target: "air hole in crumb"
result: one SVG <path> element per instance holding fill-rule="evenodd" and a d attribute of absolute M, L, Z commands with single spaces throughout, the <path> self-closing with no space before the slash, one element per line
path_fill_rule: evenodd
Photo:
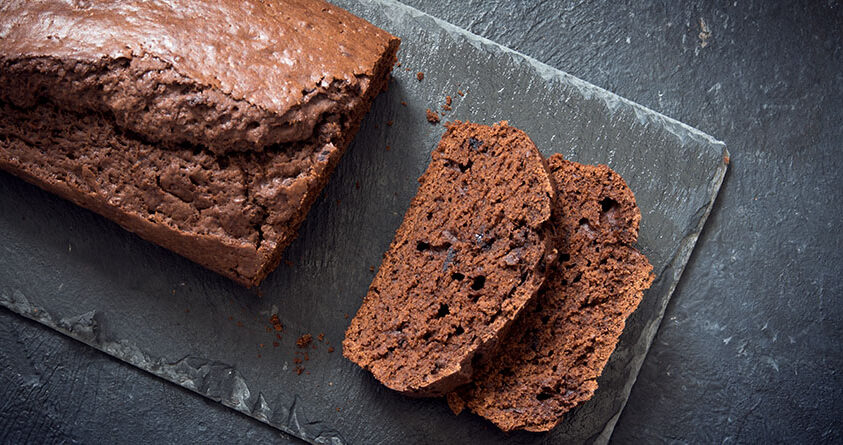
<path fill-rule="evenodd" d="M 429 249 L 430 248 L 430 244 L 427 243 L 422 241 L 419 241 L 417 244 L 416 249 L 419 251 L 424 251 Z"/>
<path fill-rule="evenodd" d="M 559 256 L 559 261 L 562 262 L 566 262 L 570 260 L 570 254 L 566 253 L 561 253 Z"/>
<path fill-rule="evenodd" d="M 476 303 L 479 301 L 480 297 L 480 295 L 478 294 L 471 294 L 470 297 L 472 301 L 472 302 Z"/>
<path fill-rule="evenodd" d="M 225 169 L 229 166 L 229 162 L 228 158 L 224 157 L 221 157 L 217 159 L 218 167 L 219 165 L 220 169 Z"/>
<path fill-rule="evenodd" d="M 425 340 L 429 340 L 433 333 L 432 331 L 428 331 L 423 335 L 422 339 Z"/>
<path fill-rule="evenodd" d="M 436 315 L 437 318 L 441 318 L 449 314 L 450 313 L 448 304 L 440 303 L 440 305 L 438 311 Z"/>
<path fill-rule="evenodd" d="M 507 368 L 502 369 L 500 372 L 500 374 L 506 377 L 510 377 L 514 375 L 514 373 L 512 369 L 507 367 Z"/>
<path fill-rule="evenodd" d="M 614 207 L 615 207 L 619 204 L 616 201 L 610 198 L 605 198 L 598 203 L 601 205 L 602 212 L 607 212 Z"/>
<path fill-rule="evenodd" d="M 543 315 L 541 318 L 541 320 L 543 324 L 547 324 L 549 322 L 550 316 L 548 315 Z"/>
<path fill-rule="evenodd" d="M 471 288 L 476 291 L 481 290 L 485 285 L 486 277 L 481 275 L 474 278 L 472 283 Z"/>
<path fill-rule="evenodd" d="M 473 163 L 474 162 L 470 161 L 467 164 L 463 165 L 464 164 L 459 164 L 459 169 L 461 173 L 465 173 L 468 169 L 470 169 Z"/>
<path fill-rule="evenodd" d="M 589 223 L 588 219 L 586 218 L 581 218 L 578 224 L 581 225 L 585 225 Z"/>
<path fill-rule="evenodd" d="M 463 327 L 461 326 L 457 326 L 457 327 L 455 330 L 454 335 L 460 335 L 464 333 L 465 332 Z"/>
<path fill-rule="evenodd" d="M 536 399 L 539 401 L 543 401 L 548 399 L 552 397 L 552 396 L 550 393 L 546 392 L 543 391 L 536 396 Z"/>
<path fill-rule="evenodd" d="M 580 273 L 581 274 L 577 274 L 575 278 L 574 278 L 572 283 L 577 283 L 581 280 L 582 274 Z"/>
<path fill-rule="evenodd" d="M 466 276 L 460 273 L 452 273 L 451 278 L 457 281 L 460 281 L 464 279 L 465 277 Z"/>
<path fill-rule="evenodd" d="M 252 121 L 254 122 L 249 122 L 246 127 L 246 130 L 249 131 L 253 130 L 259 127 L 261 125 L 257 122 L 256 122 Z"/>
<path fill-rule="evenodd" d="M 433 215 L 433 212 L 428 212 L 426 216 L 426 218 L 427 220 L 431 220 Z"/>

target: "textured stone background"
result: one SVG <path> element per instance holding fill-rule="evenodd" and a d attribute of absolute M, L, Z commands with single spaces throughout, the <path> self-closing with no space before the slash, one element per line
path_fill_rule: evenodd
<path fill-rule="evenodd" d="M 515 2 L 499 1 L 443 2 L 417 0 L 409 4 L 700 129 L 728 143 L 732 163 L 716 206 L 682 279 L 613 437 L 616 442 L 653 441 L 706 442 L 841 442 L 843 434 L 839 413 L 843 411 L 843 358 L 841 351 L 843 296 L 841 237 L 838 227 L 843 213 L 843 186 L 836 174 L 843 164 L 843 63 L 841 27 L 843 10 L 837 1 L 788 7 L 764 1 L 675 4 L 671 2 Z M 268 427 L 94 351 L 2 309 L 0 319 L 0 442 L 110 442 L 141 439 L 158 442 L 271 442 L 289 438 Z"/>

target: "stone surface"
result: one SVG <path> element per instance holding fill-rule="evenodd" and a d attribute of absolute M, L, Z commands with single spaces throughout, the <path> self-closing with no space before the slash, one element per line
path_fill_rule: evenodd
<path fill-rule="evenodd" d="M 842 106 L 840 6 L 783 6 L 753 1 L 718 7 L 707 4 L 587 4 L 472 2 L 438 2 L 418 0 L 416 6 L 716 135 L 730 145 L 732 163 L 714 212 L 679 287 L 615 433 L 616 441 L 754 441 L 770 438 L 795 441 L 840 441 L 841 425 L 834 413 L 841 412 L 841 303 L 833 297 L 841 294 L 841 238 L 834 228 L 841 210 L 840 155 L 843 127 L 838 111 Z M 16 402 L 2 405 L 3 418 L 14 423 L 19 439 L 48 430 L 56 437 L 96 442 L 112 437 L 101 428 L 103 418 L 124 426 L 113 438 L 146 436 L 185 441 L 204 437 L 245 438 L 249 432 L 267 428 L 236 413 L 203 402 L 201 398 L 51 333 L 48 329 L 4 312 L 0 349 L 32 358 L 5 361 L 1 376 L 9 381 L 18 374 L 32 376 L 29 363 L 48 355 L 44 375 L 66 368 L 90 367 L 91 379 L 56 380 L 51 399 L 68 399 L 49 415 L 68 419 L 66 423 L 46 423 L 41 389 L 12 392 Z M 372 212 L 371 195 L 355 192 L 354 184 L 390 189 L 382 166 L 370 165 L 353 148 L 306 225 L 333 219 L 348 222 L 350 212 Z M 106 237 L 122 250 L 131 245 L 131 259 L 148 269 L 144 276 L 132 278 L 138 287 L 153 270 L 166 270 L 178 261 L 107 225 L 45 194 L 39 216 L 52 215 L 55 208 L 71 215 L 68 230 L 50 242 L 67 251 L 66 241 L 79 235 Z M 392 149 L 379 154 L 410 153 L 412 163 L 391 174 L 408 181 L 385 205 L 406 205 L 426 155 L 395 144 L 388 130 L 373 140 Z M 294 268 L 306 260 L 313 265 L 299 270 L 314 279 L 319 264 L 337 264 L 336 256 L 301 255 L 318 242 L 339 243 L 334 236 L 298 245 Z M 100 396 L 98 410 L 76 409 L 96 388 L 98 393 L 124 393 L 148 402 L 135 404 Z M 346 265 L 364 276 L 386 246 L 363 248 L 363 258 Z M 397 429 L 429 427 L 430 418 L 382 420 Z M 210 418 L 206 437 L 185 426 L 185 419 Z M 293 357 L 291 345 L 302 327 L 286 324 L 285 355 Z M 183 418 L 163 409 L 148 410 L 150 404 L 181 407 Z M 413 118 L 424 119 L 424 108 L 438 105 L 433 94 L 429 104 L 419 104 Z M 104 259 L 84 267 L 95 272 L 109 265 Z M 37 337 L 19 340 L 16 333 L 39 330 Z M 386 114 L 366 125 L 382 124 L 395 117 Z M 700 18 L 705 20 L 710 36 L 702 40 Z M 0 177 L 3 187 L 16 183 L 8 175 Z M 363 290 L 372 276 L 353 282 Z M 396 84 L 410 87 L 409 76 Z M 550 442 L 553 436 L 528 436 Z M 454 424 L 445 422 L 437 428 L 450 429 Z M 335 280 L 339 277 L 329 274 L 317 278 Z M 397 228 L 402 208 L 392 221 Z"/>

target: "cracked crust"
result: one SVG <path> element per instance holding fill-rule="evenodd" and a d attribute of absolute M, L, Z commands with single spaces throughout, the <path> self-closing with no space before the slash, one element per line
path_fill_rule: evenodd
<path fill-rule="evenodd" d="M 498 354 L 480 363 L 470 385 L 448 396 L 449 403 L 456 413 L 465 407 L 491 421 L 503 430 L 547 431 L 554 427 L 569 410 L 591 398 L 597 387 L 597 380 L 615 347 L 628 317 L 639 304 L 643 292 L 653 282 L 652 268 L 647 259 L 632 246 L 637 240 L 640 215 L 632 192 L 618 174 L 605 166 L 589 166 L 567 161 L 557 154 L 547 160 L 557 189 L 558 211 L 553 218 L 560 261 L 550 268 L 545 287 L 522 314 L 511 330 L 512 335 L 503 340 Z"/>
<path fill-rule="evenodd" d="M 322 85 L 322 79 L 310 88 L 299 104 L 282 114 L 269 112 L 245 100 L 237 100 L 215 88 L 199 84 L 194 80 L 180 74 L 170 65 L 153 56 L 147 55 L 140 58 L 102 59 L 92 63 L 83 61 L 50 57 L 0 59 L 0 101 L 9 102 L 21 108 L 30 108 L 40 101 L 46 101 L 66 111 L 84 110 L 110 115 L 117 125 L 163 147 L 176 148 L 181 144 L 198 145 L 220 155 L 237 151 L 260 151 L 273 144 L 303 141 L 311 137 L 320 121 L 326 116 L 349 113 L 356 106 L 355 98 L 368 89 L 369 75 L 360 74 L 351 81 L 338 80 Z"/>
<path fill-rule="evenodd" d="M 7 75 L 0 78 L 0 91 L 8 91 L 12 97 L 2 98 L 22 106 L 32 97 L 14 97 L 17 90 L 29 95 L 35 88 L 55 104 L 68 110 L 109 111 L 120 125 L 155 142 L 188 143 L 205 146 L 218 153 L 234 150 L 260 150 L 274 143 L 307 140 L 323 114 L 339 113 L 345 98 L 365 89 L 384 53 L 389 52 L 397 38 L 338 7 L 316 0 L 225 0 L 202 2 L 195 0 L 124 0 L 76 1 L 50 0 L 7 0 L 0 5 L 0 67 Z"/>
<path fill-rule="evenodd" d="M 441 395 L 468 381 L 472 373 L 472 360 L 493 350 L 497 340 L 544 282 L 546 263 L 551 262 L 549 222 L 554 191 L 543 158 L 525 133 L 502 122 L 491 127 L 470 123 L 457 122 L 450 125 L 434 153 L 429 167 L 419 180 L 420 186 L 358 312 L 347 331 L 343 345 L 345 356 L 365 369 L 390 388 L 413 396 Z"/>

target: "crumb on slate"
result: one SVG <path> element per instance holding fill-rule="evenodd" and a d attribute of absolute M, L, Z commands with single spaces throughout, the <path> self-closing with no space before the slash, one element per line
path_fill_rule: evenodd
<path fill-rule="evenodd" d="M 422 81 L 424 78 L 424 73 L 422 72 L 418 72 L 416 76 L 419 81 Z"/>
<path fill-rule="evenodd" d="M 457 93 L 457 94 L 461 96 L 461 97 L 465 95 L 465 94 L 462 90 L 458 90 Z"/>
<path fill-rule="evenodd" d="M 312 340 L 312 335 L 310 334 L 305 334 L 303 335 L 297 339 L 296 344 L 299 348 L 305 348 L 310 345 L 310 344 Z"/>
<path fill-rule="evenodd" d="M 390 127 L 392 126 L 394 122 L 393 120 L 390 120 L 386 122 L 386 125 Z"/>
<path fill-rule="evenodd" d="M 428 121 L 429 122 L 435 124 L 440 122 L 440 118 L 438 114 L 437 113 L 432 111 L 428 108 L 426 111 L 426 117 Z"/>
<path fill-rule="evenodd" d="M 452 104 L 452 96 L 448 95 L 445 97 L 446 103 L 446 105 L 451 106 Z"/>
<path fill-rule="evenodd" d="M 405 107 L 407 106 L 407 102 L 405 101 L 401 101 L 401 105 Z"/>
<path fill-rule="evenodd" d="M 323 333 L 319 333 L 317 337 L 317 338 L 320 342 L 324 342 L 325 334 Z"/>
<path fill-rule="evenodd" d="M 273 314 L 270 318 L 270 322 L 273 328 L 276 332 L 282 332 L 283 330 L 283 326 L 280 321 L 277 315 L 278 314 Z"/>
<path fill-rule="evenodd" d="M 333 353 L 335 349 L 332 345 L 331 347 L 329 347 L 327 351 L 329 352 L 327 353 Z"/>

